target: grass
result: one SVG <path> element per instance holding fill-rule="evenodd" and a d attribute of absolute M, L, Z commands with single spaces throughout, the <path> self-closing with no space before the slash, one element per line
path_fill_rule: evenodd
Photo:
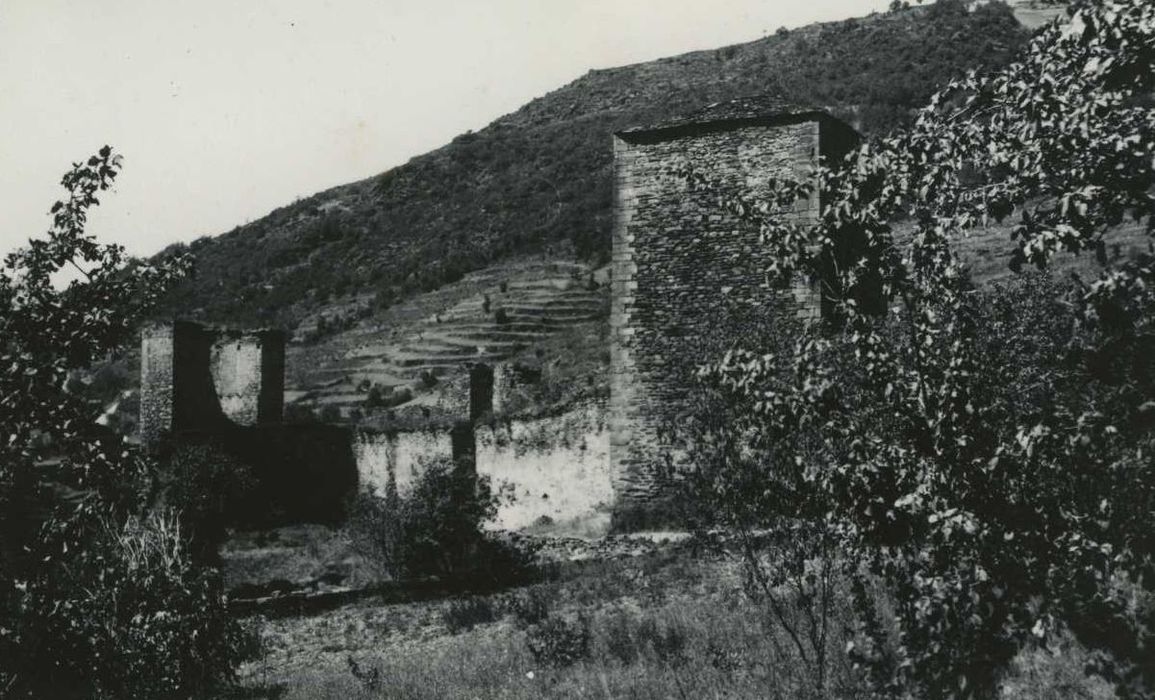
<path fill-rule="evenodd" d="M 267 691 L 266 697 L 297 698 L 632 698 L 806 697 L 807 679 L 782 638 L 769 632 L 759 606 L 744 596 L 736 565 L 723 559 L 694 557 L 685 547 L 633 557 L 564 565 L 556 580 L 492 596 L 424 604 L 355 606 L 314 618 L 267 621 L 265 630 L 268 655 L 245 670 L 247 691 Z M 841 685 L 856 686 L 850 676 L 838 680 Z"/>
<path fill-rule="evenodd" d="M 351 541 L 346 532 L 321 525 L 296 525 L 258 532 L 235 532 L 222 549 L 223 573 L 226 591 L 283 581 L 288 588 L 320 581 L 336 585 L 359 587 L 379 582 L 381 578 L 379 572 L 353 549 Z"/>
<path fill-rule="evenodd" d="M 592 617 L 588 655 L 574 657 L 572 662 L 552 662 L 532 650 L 533 628 L 521 630 L 507 620 L 459 634 L 446 643 L 436 640 L 381 652 L 361 648 L 348 653 L 360 669 L 374 669 L 378 683 L 369 683 L 334 664 L 326 674 L 297 671 L 283 680 L 284 698 L 447 698 L 628 697 L 651 698 L 686 697 L 800 697 L 804 679 L 798 678 L 794 664 L 773 664 L 775 649 L 767 640 L 756 617 L 741 607 L 725 610 L 704 604 L 678 602 L 645 611 L 627 603 L 609 607 Z"/>
<path fill-rule="evenodd" d="M 442 611 L 442 619 L 447 630 L 452 634 L 471 630 L 479 625 L 497 621 L 501 617 L 499 608 L 490 597 L 482 596 L 474 596 L 450 602 L 449 606 Z"/>
<path fill-rule="evenodd" d="M 739 563 L 732 560 L 695 551 L 690 542 L 651 548 L 644 554 L 561 563 L 548 581 L 487 596 L 392 605 L 368 601 L 315 616 L 261 621 L 264 656 L 243 667 L 240 697 L 324 700 L 470 698 L 868 698 L 865 685 L 845 654 L 850 618 L 842 605 L 833 616 L 827 687 L 816 691 L 811 670 L 766 608 L 744 591 Z M 1049 648 L 1025 651 L 1013 662 L 999 696 L 1009 700 L 1110 697 L 1108 684 L 1081 672 L 1090 657 L 1071 637 L 1063 636 Z"/>

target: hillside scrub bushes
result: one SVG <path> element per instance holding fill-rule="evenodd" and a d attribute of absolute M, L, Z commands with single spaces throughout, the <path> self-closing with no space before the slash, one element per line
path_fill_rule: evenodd
<path fill-rule="evenodd" d="M 767 273 L 784 280 L 801 273 L 818 280 L 833 312 L 828 323 L 801 333 L 787 346 L 733 351 L 700 374 L 718 400 L 739 405 L 745 418 L 728 429 L 685 436 L 701 459 L 686 467 L 723 519 L 743 532 L 800 526 L 813 533 L 818 548 L 802 557 L 803 591 L 813 590 L 811 561 L 833 543 L 858 619 L 850 653 L 880 695 L 891 697 L 992 697 L 1010 660 L 1022 650 L 1045 645 L 1068 629 L 1095 654 L 1091 670 L 1114 683 L 1124 698 L 1155 695 L 1155 462 L 1154 401 L 1155 257 L 1109 260 L 1104 253 L 1112 231 L 1128 217 L 1155 234 L 1155 116 L 1147 96 L 1155 85 L 1155 5 L 1134 1 L 1072 2 L 1070 22 L 1043 29 L 1019 60 L 991 76 L 967 75 L 934 96 L 910 129 L 866 144 L 819 174 L 822 210 L 814 223 L 785 221 L 763 213 L 811 194 L 811 183 L 777 181 L 766 198 L 730 201 L 727 206 L 760 228 L 775 261 Z M 988 221 L 1014 218 L 1011 268 L 1046 267 L 1057 252 L 1096 254 L 1105 268 L 1099 279 L 1062 285 L 1043 277 L 1024 276 L 1004 288 L 976 290 L 951 245 Z M 909 238 L 896 235 L 894 221 L 902 219 L 914 230 Z M 710 185 L 687 167 L 692 187 Z M 858 244 L 852 256 L 840 244 L 850 237 Z"/>
<path fill-rule="evenodd" d="M 0 696 L 79 698 L 189 697 L 203 694 L 230 680 L 246 649 L 245 635 L 228 615 L 217 572 L 193 559 L 178 516 L 151 501 L 158 470 L 153 460 L 96 421 L 101 408 L 69 388 L 69 376 L 135 339 L 137 324 L 165 290 L 188 266 L 181 257 L 146 263 L 130 260 L 119 246 L 101 244 L 85 232 L 88 211 L 111 186 L 121 166 L 120 158 L 107 146 L 63 176 L 67 197 L 52 207 L 52 226 L 47 235 L 8 255 L 0 268 Z M 73 281 L 59 281 L 65 267 L 75 273 Z"/>

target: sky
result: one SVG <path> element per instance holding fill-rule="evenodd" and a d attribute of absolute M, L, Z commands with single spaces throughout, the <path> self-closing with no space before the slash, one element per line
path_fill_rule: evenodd
<path fill-rule="evenodd" d="M 83 160 L 107 143 L 124 156 L 124 169 L 114 189 L 90 215 L 88 230 L 103 241 L 122 243 L 133 255 L 151 255 L 172 242 L 219 234 L 315 192 L 380 173 L 484 125 L 589 71 L 757 39 L 780 28 L 865 15 L 888 6 L 888 0 L 333 0 L 0 0 L 0 255 L 47 231 L 50 205 L 64 194 L 58 182 L 73 162 Z"/>

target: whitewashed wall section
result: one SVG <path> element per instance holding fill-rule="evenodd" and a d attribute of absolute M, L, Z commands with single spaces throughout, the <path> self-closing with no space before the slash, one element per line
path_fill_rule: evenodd
<path fill-rule="evenodd" d="M 499 510 L 496 526 L 502 529 L 515 530 L 548 522 L 560 525 L 584 523 L 601 518 L 608 524 L 608 512 L 614 500 L 609 457 L 609 433 L 601 407 L 586 407 L 559 416 L 523 421 L 499 421 L 495 426 L 479 426 L 476 431 L 476 456 L 478 473 L 490 476 L 495 483 L 508 483 L 513 489 L 514 501 Z"/>
<path fill-rule="evenodd" d="M 489 476 L 497 487 L 507 483 L 513 492 L 514 500 L 501 506 L 494 524 L 499 529 L 514 530 L 551 523 L 568 530 L 567 523 L 585 532 L 606 525 L 613 498 L 609 451 L 609 434 L 603 407 L 589 406 L 557 416 L 530 420 L 499 421 L 493 425 L 478 426 L 475 431 L 477 473 Z M 355 451 L 361 487 L 385 494 L 391 478 L 395 478 L 399 495 L 407 492 L 423 463 L 431 459 L 452 457 L 452 444 L 448 431 L 419 431 L 391 435 L 367 433 L 358 434 Z"/>
<path fill-rule="evenodd" d="M 420 469 L 427 461 L 441 458 L 452 459 L 452 442 L 448 431 L 415 431 L 390 434 L 380 433 L 358 433 L 356 440 L 355 451 L 360 487 L 366 490 L 370 488 L 382 495 L 386 493 L 391 480 L 395 479 L 397 492 L 402 495 L 407 493 Z"/>

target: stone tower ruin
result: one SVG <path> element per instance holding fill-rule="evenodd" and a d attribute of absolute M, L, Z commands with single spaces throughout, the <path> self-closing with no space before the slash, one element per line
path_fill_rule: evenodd
<path fill-rule="evenodd" d="M 285 334 L 276 330 L 242 331 L 212 328 L 189 322 L 152 323 L 143 329 L 141 339 L 141 386 L 140 433 L 143 444 L 153 444 L 166 433 L 191 432 L 214 432 L 227 425 L 250 427 L 279 423 L 283 413 Z"/>
<path fill-rule="evenodd" d="M 745 225 L 721 206 L 718 199 L 737 194 L 753 197 L 768 194 L 769 178 L 809 179 L 820 160 L 838 159 L 858 142 L 853 128 L 819 110 L 786 105 L 766 99 L 749 99 L 712 106 L 692 117 L 617 133 L 614 138 L 615 204 L 612 250 L 610 449 L 618 517 L 661 519 L 664 500 L 659 478 L 666 440 L 662 435 L 689 408 L 695 367 L 716 356 L 725 340 L 739 337 L 750 324 L 772 325 L 785 319 L 808 323 L 820 317 L 822 304 L 816 283 L 800 278 L 787 287 L 773 287 L 766 282 L 767 253 L 755 228 Z M 778 214 L 803 220 L 816 218 L 820 206 L 816 195 Z M 690 190 L 688 181 L 676 172 L 688 163 L 710 183 L 709 191 Z"/>

